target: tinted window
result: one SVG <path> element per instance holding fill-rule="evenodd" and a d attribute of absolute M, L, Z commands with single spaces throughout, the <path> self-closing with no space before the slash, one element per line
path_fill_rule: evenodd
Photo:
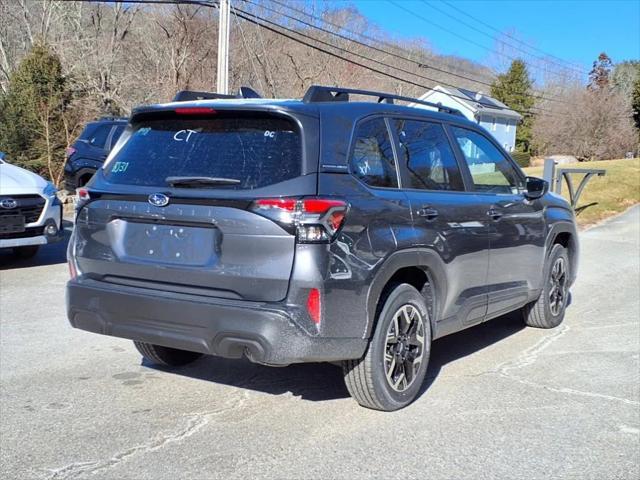
<path fill-rule="evenodd" d="M 461 175 L 452 149 L 447 138 L 443 127 L 439 124 L 429 122 L 409 120 L 399 120 L 397 124 L 401 150 L 401 156 L 408 175 L 408 188 L 434 190 L 463 190 L 464 188 Z"/>
<path fill-rule="evenodd" d="M 118 125 L 120 126 L 116 126 L 112 135 L 110 143 L 112 149 L 116 143 L 124 130 L 125 126 L 123 125 Z"/>
<path fill-rule="evenodd" d="M 358 124 L 351 161 L 351 167 L 353 174 L 369 185 L 377 187 L 398 187 L 397 172 L 388 130 L 385 122 L 381 117 Z"/>
<path fill-rule="evenodd" d="M 105 148 L 105 144 L 111 130 L 112 125 L 103 125 L 96 128 L 87 138 L 88 142 L 93 146 L 99 148 Z"/>
<path fill-rule="evenodd" d="M 298 129 L 291 121 L 278 118 L 257 118 L 222 117 L 207 119 L 167 119 L 146 121 L 135 125 L 131 136 L 105 168 L 105 175 L 110 182 L 123 184 L 165 186 L 167 176 L 199 176 L 228 178 L 239 180 L 240 184 L 226 185 L 221 188 L 250 189 L 262 187 L 300 176 L 301 169 L 301 147 Z"/>
<path fill-rule="evenodd" d="M 518 187 L 522 187 L 520 179 L 515 169 L 503 154 L 485 137 L 479 133 L 454 126 L 453 132 L 469 167 L 474 185 L 476 190 L 498 193 L 517 193 Z"/>

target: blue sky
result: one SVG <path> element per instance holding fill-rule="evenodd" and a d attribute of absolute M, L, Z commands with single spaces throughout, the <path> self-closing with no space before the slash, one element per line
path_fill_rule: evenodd
<path fill-rule="evenodd" d="M 517 0 L 455 0 L 448 3 L 503 32 L 515 33 L 517 38 L 555 56 L 578 63 L 582 70 L 589 70 L 592 63 L 601 51 L 607 52 L 614 62 L 631 59 L 640 59 L 640 0 L 575 0 L 571 1 Z M 459 37 L 406 12 L 385 0 L 351 0 L 344 3 L 354 5 L 367 17 L 394 35 L 401 37 L 425 37 L 438 53 L 453 54 L 484 63 L 495 61 L 496 55 L 461 38 L 465 37 L 493 49 L 496 44 L 494 40 L 475 31 L 427 5 L 431 4 L 493 35 L 498 34 L 438 0 L 395 0 L 398 4 L 436 23 L 445 29 L 453 30 Z"/>

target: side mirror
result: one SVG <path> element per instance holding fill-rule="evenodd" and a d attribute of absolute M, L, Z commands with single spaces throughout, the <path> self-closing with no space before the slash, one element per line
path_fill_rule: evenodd
<path fill-rule="evenodd" d="M 536 177 L 526 176 L 526 188 L 524 194 L 526 198 L 531 199 L 537 199 L 543 196 L 549 190 L 549 185 L 547 181 Z"/>

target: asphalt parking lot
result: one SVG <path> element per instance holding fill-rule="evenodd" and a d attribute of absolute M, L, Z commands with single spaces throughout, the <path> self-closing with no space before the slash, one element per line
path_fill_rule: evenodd
<path fill-rule="evenodd" d="M 71 479 L 344 478 L 514 479 L 519 478 L 639 479 L 640 473 L 640 206 L 621 216 L 581 234 L 582 256 L 579 278 L 564 325 L 551 331 L 524 329 L 517 316 L 510 315 L 435 342 L 425 391 L 415 403 L 400 412 L 382 413 L 363 409 L 348 397 L 339 368 L 329 365 L 301 365 L 277 369 L 209 357 L 176 371 L 163 371 L 144 364 L 130 342 L 74 330 L 67 323 L 64 308 L 64 284 L 68 275 L 63 245 L 47 246 L 34 260 L 19 262 L 0 254 L 0 477 L 5 478 Z"/>

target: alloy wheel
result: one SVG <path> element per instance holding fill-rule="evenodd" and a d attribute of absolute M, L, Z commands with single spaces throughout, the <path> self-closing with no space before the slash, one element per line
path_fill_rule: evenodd
<path fill-rule="evenodd" d="M 423 360 L 425 351 L 425 328 L 423 316 L 416 307 L 407 303 L 397 310 L 390 323 L 387 332 L 384 361 L 385 374 L 388 384 L 396 391 L 401 392 L 407 390 L 413 383 L 416 378 Z"/>
<path fill-rule="evenodd" d="M 565 259 L 561 257 L 556 259 L 552 267 L 550 274 L 549 304 L 550 310 L 552 315 L 556 316 L 561 312 L 566 300 L 566 287 L 567 279 Z"/>

